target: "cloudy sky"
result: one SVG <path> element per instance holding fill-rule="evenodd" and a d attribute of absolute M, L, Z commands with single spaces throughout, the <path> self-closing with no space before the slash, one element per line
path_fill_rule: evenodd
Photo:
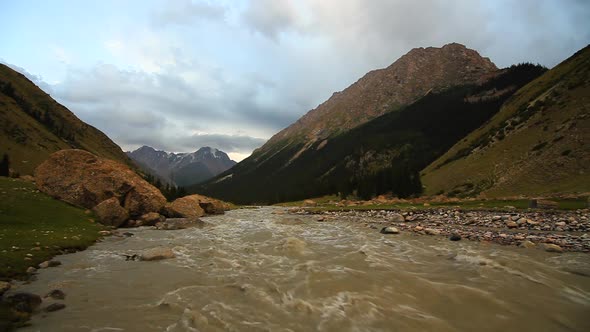
<path fill-rule="evenodd" d="M 489 57 L 500 67 L 527 61 L 553 66 L 590 42 L 590 0 L 424 0 L 420 1 L 392 0 L 118 0 L 84 1 L 0 0 L 0 60 L 24 73 L 83 120 L 102 130 L 125 150 L 147 145 L 173 152 L 195 151 L 202 146 L 211 146 L 227 151 L 234 160 L 241 160 L 277 132 L 329 97 L 333 92 L 342 90 L 370 70 L 385 67 L 414 47 L 441 46 L 450 42 L 459 42 Z"/>

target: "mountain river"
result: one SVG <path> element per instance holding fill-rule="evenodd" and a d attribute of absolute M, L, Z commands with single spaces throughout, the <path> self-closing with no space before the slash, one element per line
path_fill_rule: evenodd
<path fill-rule="evenodd" d="M 55 288 L 64 290 L 66 309 L 52 313 L 35 315 L 30 326 L 19 331 L 282 331 L 590 331 L 590 255 L 581 253 L 555 254 L 537 250 L 466 241 L 452 242 L 443 237 L 410 234 L 384 235 L 366 225 L 365 220 L 318 222 L 312 217 L 282 214 L 283 209 L 266 207 L 231 211 L 223 215 L 204 218 L 208 226 L 168 232 L 142 228 L 129 230 L 136 235 L 127 238 L 112 236 L 82 252 L 60 256 L 61 266 L 41 270 L 36 281 L 20 288 L 41 295 Z M 126 261 L 123 254 L 131 255 L 156 246 L 172 248 L 177 257 L 160 261 Z"/>

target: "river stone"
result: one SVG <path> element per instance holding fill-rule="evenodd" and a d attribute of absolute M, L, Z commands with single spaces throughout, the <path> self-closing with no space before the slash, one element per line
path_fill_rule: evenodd
<path fill-rule="evenodd" d="M 140 258 L 143 261 L 153 261 L 174 258 L 175 256 L 174 252 L 169 248 L 161 247 L 156 247 L 149 249 L 145 250 L 141 253 Z"/>
<path fill-rule="evenodd" d="M 24 292 L 19 292 L 6 297 L 5 301 L 9 306 L 17 311 L 22 312 L 32 313 L 37 307 L 39 307 L 42 302 L 41 296 L 35 294 Z"/>
<path fill-rule="evenodd" d="M 11 284 L 8 282 L 0 281 L 0 297 L 7 291 L 11 288 Z"/>
<path fill-rule="evenodd" d="M 166 204 L 163 211 L 165 216 L 169 218 L 197 218 L 205 215 L 205 211 L 200 205 L 199 199 L 191 195 L 176 199 L 175 201 Z"/>
<path fill-rule="evenodd" d="M 518 226 L 518 224 L 516 222 L 512 221 L 507 221 L 506 224 L 507 227 L 510 228 L 517 228 Z"/>
<path fill-rule="evenodd" d="M 439 235 L 440 233 L 440 231 L 435 229 L 427 228 L 424 230 L 425 234 L 430 235 Z"/>
<path fill-rule="evenodd" d="M 184 229 L 192 227 L 198 227 L 200 228 L 205 226 L 206 224 L 204 221 L 198 218 L 167 218 L 164 222 L 160 222 L 155 225 L 156 229 L 161 230 L 175 230 Z"/>
<path fill-rule="evenodd" d="M 156 212 L 150 212 L 139 217 L 142 226 L 152 226 L 159 222 L 161 222 L 165 221 L 165 217 Z"/>
<path fill-rule="evenodd" d="M 457 234 L 458 233 L 454 233 L 450 235 L 449 240 L 452 241 L 460 241 L 462 239 L 461 235 Z"/>
<path fill-rule="evenodd" d="M 49 298 L 58 299 L 62 300 L 65 299 L 65 293 L 62 291 L 58 289 L 54 289 L 45 295 L 44 298 Z"/>
<path fill-rule="evenodd" d="M 65 304 L 61 303 L 53 303 L 43 309 L 43 311 L 48 312 L 53 312 L 64 309 L 66 306 Z"/>
<path fill-rule="evenodd" d="M 564 249 L 559 246 L 554 244 L 544 244 L 544 247 L 545 251 L 550 252 L 562 253 Z"/>
<path fill-rule="evenodd" d="M 84 208 L 91 209 L 102 202 L 113 197 L 117 198 L 132 217 L 138 216 L 150 212 L 157 212 L 166 204 L 166 199 L 159 190 L 143 179 L 127 166 L 111 160 L 99 157 L 87 151 L 74 149 L 56 151 L 35 169 L 35 178 L 39 190 L 51 196 L 61 200 Z"/>
<path fill-rule="evenodd" d="M 118 199 L 115 197 L 106 200 L 95 206 L 92 210 L 97 216 L 100 223 L 104 225 L 110 226 L 117 227 L 121 226 L 129 217 L 128 211 L 121 206 Z"/>
<path fill-rule="evenodd" d="M 380 233 L 385 234 L 398 234 L 400 233 L 398 229 L 395 227 L 387 226 L 389 227 L 383 227 L 380 232 Z"/>
<path fill-rule="evenodd" d="M 45 261 L 39 264 L 39 268 L 44 268 L 55 267 L 61 265 L 61 261 L 51 260 L 49 261 Z"/>
<path fill-rule="evenodd" d="M 398 213 L 394 213 L 389 216 L 389 221 L 392 222 L 405 222 L 405 217 Z"/>
<path fill-rule="evenodd" d="M 536 247 L 536 244 L 531 241 L 527 240 L 523 241 L 520 245 L 521 247 L 526 248 L 532 248 Z"/>

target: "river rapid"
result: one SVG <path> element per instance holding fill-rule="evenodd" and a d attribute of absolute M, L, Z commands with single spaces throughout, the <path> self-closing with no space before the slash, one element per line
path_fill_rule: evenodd
<path fill-rule="evenodd" d="M 56 287 L 66 292 L 65 309 L 49 314 L 38 314 L 23 331 L 384 331 L 590 331 L 590 255 L 581 253 L 554 254 L 538 250 L 467 241 L 452 242 L 443 237 L 420 236 L 413 234 L 385 235 L 367 225 L 363 220 L 318 222 L 310 216 L 279 214 L 281 208 L 262 208 L 230 211 L 224 215 L 204 218 L 208 226 L 168 232 L 146 228 L 133 229 L 134 237 L 110 237 L 84 251 L 58 257 L 63 265 L 40 271 L 37 281 L 22 286 L 20 290 L 43 294 Z M 158 261 L 126 261 L 123 254 L 131 255 L 156 246 L 172 248 L 177 258 Z"/>

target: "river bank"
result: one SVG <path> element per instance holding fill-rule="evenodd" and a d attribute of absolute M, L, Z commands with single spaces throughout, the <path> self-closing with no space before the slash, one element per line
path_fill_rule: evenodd
<path fill-rule="evenodd" d="M 290 208 L 289 213 L 299 215 L 314 215 L 318 221 L 351 221 L 362 222 L 368 227 L 378 229 L 389 226 L 397 228 L 401 231 L 419 235 L 445 236 L 450 237 L 454 234 L 454 240 L 465 239 L 476 241 L 492 242 L 504 245 L 513 245 L 529 247 L 539 247 L 547 251 L 560 252 L 566 251 L 590 253 L 590 221 L 588 208 L 571 211 L 546 211 L 524 210 L 503 211 L 493 210 L 468 210 L 443 208 L 439 209 L 433 208 L 412 211 L 402 210 L 372 210 L 324 211 L 305 208 Z"/>

